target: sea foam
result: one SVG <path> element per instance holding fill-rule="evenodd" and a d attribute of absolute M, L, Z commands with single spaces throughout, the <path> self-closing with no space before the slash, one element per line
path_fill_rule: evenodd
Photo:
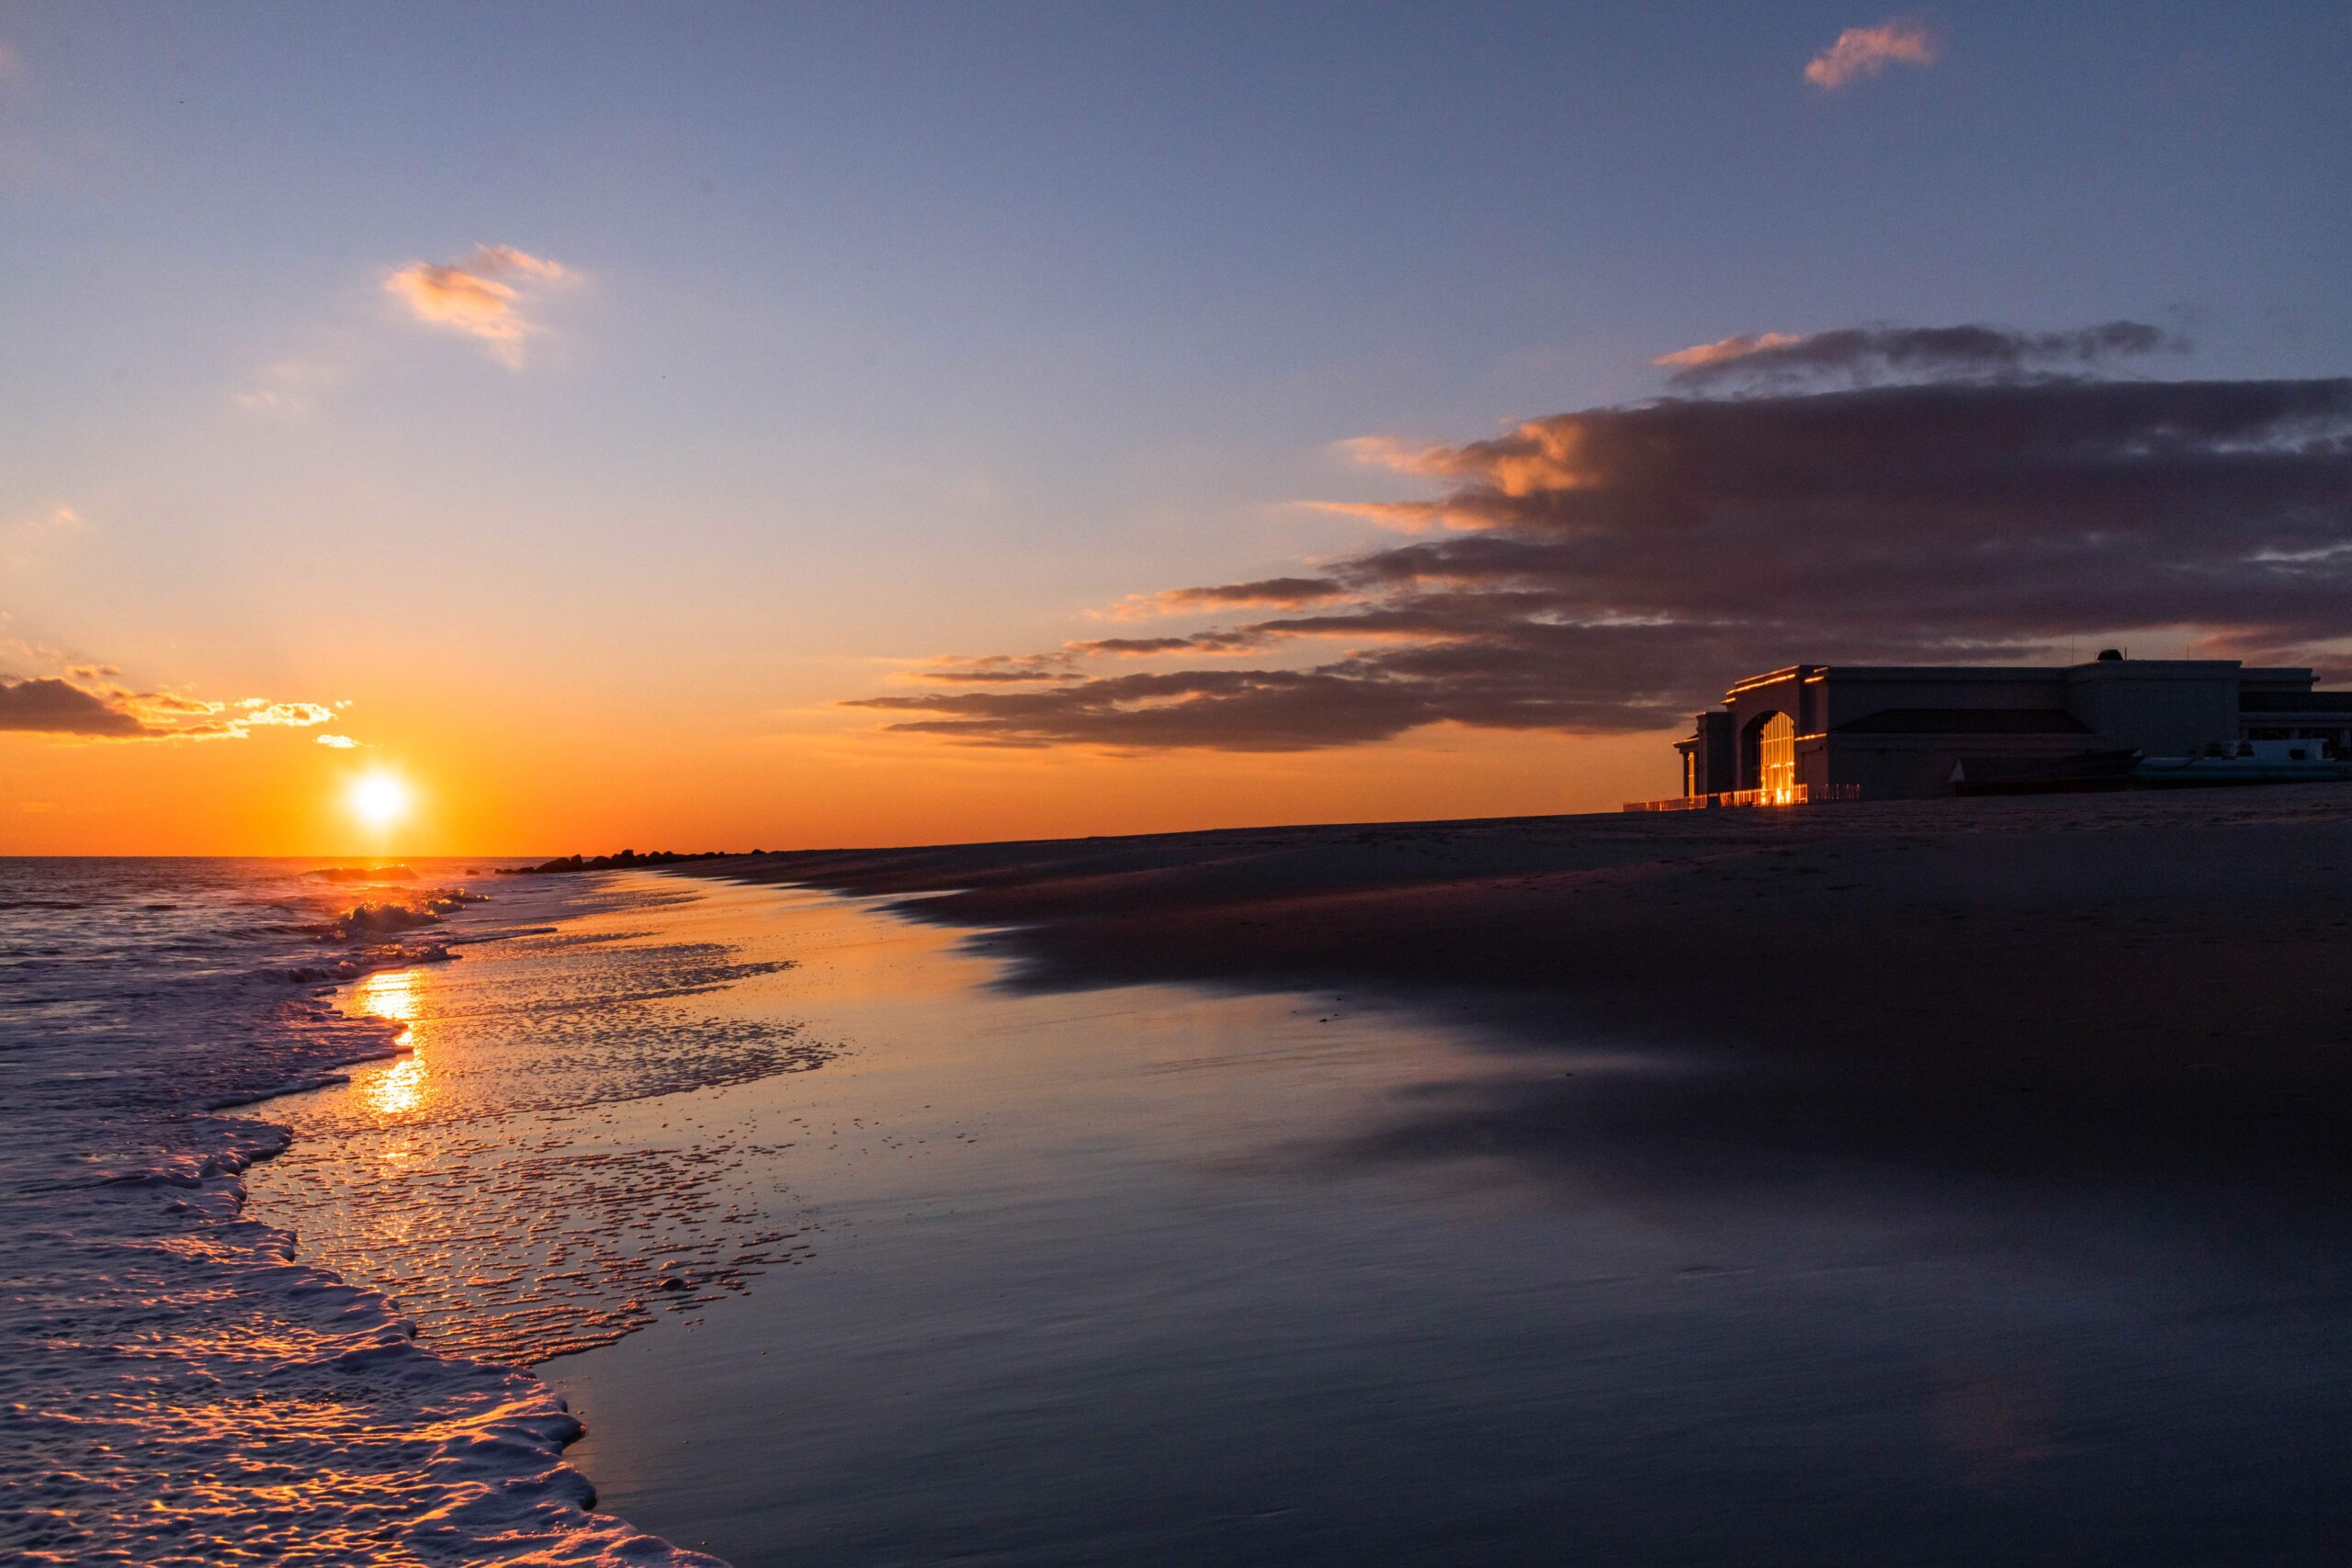
<path fill-rule="evenodd" d="M 350 892 L 268 862 L 0 861 L 0 1053 L 12 1089 L 0 1108 L 0 1556 L 30 1563 L 377 1563 L 716 1564 L 593 1511 L 594 1489 L 560 1455 L 582 1429 L 557 1396 L 528 1372 L 432 1352 L 384 1297 L 297 1259 L 290 1233 L 244 1217 L 244 1170 L 286 1146 L 285 1128 L 217 1110 L 334 1079 L 339 1068 L 397 1050 L 395 1029 L 326 1006 L 318 980 L 450 955 L 473 931 L 455 919 L 471 899 L 458 888 L 390 892 L 354 907 Z"/>

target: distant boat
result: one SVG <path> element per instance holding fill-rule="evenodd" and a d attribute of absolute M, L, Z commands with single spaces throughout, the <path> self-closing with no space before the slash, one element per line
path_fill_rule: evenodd
<path fill-rule="evenodd" d="M 2173 787 L 2257 784 L 2337 782 L 2352 780 L 2352 760 L 2329 755 L 2330 749 L 2324 740 L 2241 740 L 2232 751 L 2216 747 L 2198 756 L 2146 758 L 2131 773 L 2133 786 Z"/>

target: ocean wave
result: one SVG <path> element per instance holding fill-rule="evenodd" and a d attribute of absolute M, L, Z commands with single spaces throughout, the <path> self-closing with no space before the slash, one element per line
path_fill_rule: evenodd
<path fill-rule="evenodd" d="M 593 1510 L 594 1488 L 560 1454 L 582 1429 L 557 1395 L 526 1371 L 434 1353 L 386 1297 L 297 1259 L 291 1233 L 245 1217 L 245 1171 L 288 1147 L 285 1127 L 215 1111 L 336 1079 L 355 1064 L 400 1053 L 396 1029 L 285 991 L 288 940 L 344 942 L 321 978 L 454 957 L 447 945 L 369 940 L 443 921 L 481 896 L 451 887 L 401 905 L 410 920 L 315 910 L 284 871 L 133 862 L 58 868 L 0 862 L 0 942 L 40 931 L 74 952 L 87 1010 L 21 1010 L 22 993 L 0 987 L 0 1036 L 14 1076 L 0 1122 L 0 1272 L 17 1281 L 0 1309 L 0 1559 L 28 1563 L 547 1563 L 719 1568 Z M 168 901 L 181 918 L 158 931 L 108 915 Z M 90 917 L 51 931 L 62 908 Z"/>
<path fill-rule="evenodd" d="M 468 904 L 482 902 L 487 897 L 460 888 L 437 888 L 418 892 L 402 899 L 356 903 L 330 920 L 311 924 L 306 929 L 322 941 L 352 942 L 390 935 L 438 923 Z"/>

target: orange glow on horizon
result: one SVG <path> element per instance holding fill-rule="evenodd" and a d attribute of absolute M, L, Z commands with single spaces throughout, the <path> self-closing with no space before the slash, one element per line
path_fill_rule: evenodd
<path fill-rule="evenodd" d="M 392 774 L 409 787 L 407 817 L 379 830 L 354 810 L 352 757 L 277 737 L 203 747 L 61 744 L 0 735 L 0 853 L 290 855 L 353 864 L 386 858 L 547 856 L 621 849 L 812 849 L 1113 835 L 1309 823 L 1604 812 L 1675 789 L 1674 731 L 1585 738 L 1440 727 L 1374 745 L 1278 754 L 1185 750 L 1122 757 L 1082 749 L 1016 751 L 870 733 L 867 719 L 790 714 L 770 734 L 727 728 L 684 714 L 640 725 L 624 746 L 594 716 L 518 731 L 509 712 L 487 699 L 479 712 L 452 702 L 389 717 L 368 742 L 398 761 Z"/>

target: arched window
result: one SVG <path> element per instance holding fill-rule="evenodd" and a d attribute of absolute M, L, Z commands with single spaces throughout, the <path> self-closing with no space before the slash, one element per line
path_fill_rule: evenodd
<path fill-rule="evenodd" d="M 1786 802 L 1793 799 L 1796 781 L 1794 753 L 1795 726 L 1787 714 L 1775 712 L 1765 724 L 1758 736 L 1758 784 L 1768 802 Z"/>

